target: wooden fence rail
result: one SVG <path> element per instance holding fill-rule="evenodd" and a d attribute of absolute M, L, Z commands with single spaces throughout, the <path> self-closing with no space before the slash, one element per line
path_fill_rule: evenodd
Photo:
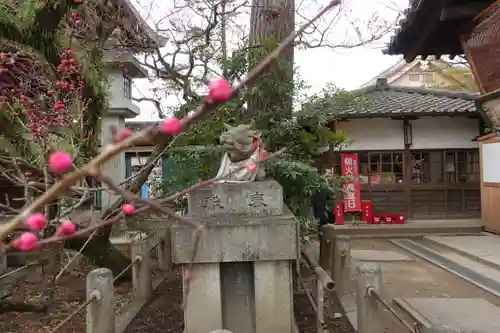
<path fill-rule="evenodd" d="M 159 268 L 165 271 L 170 271 L 172 268 L 172 262 L 170 252 L 170 228 L 164 228 L 152 237 L 133 241 L 131 245 L 131 264 L 126 267 L 123 272 L 114 277 L 112 271 L 106 268 L 99 268 L 92 271 L 87 275 L 87 301 L 82 304 L 72 313 L 50 332 L 55 333 L 67 323 L 79 312 L 86 308 L 87 313 L 86 320 L 86 329 L 87 333 L 115 333 L 117 330 L 114 302 L 115 304 L 114 283 L 125 271 L 132 269 L 132 281 L 133 287 L 131 304 L 136 300 L 142 300 L 143 305 L 154 294 L 152 275 L 152 250 L 156 250 Z M 136 309 L 137 313 L 141 309 Z"/>

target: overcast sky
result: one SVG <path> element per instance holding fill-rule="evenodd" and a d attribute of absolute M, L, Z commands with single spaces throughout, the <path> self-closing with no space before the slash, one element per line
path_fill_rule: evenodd
<path fill-rule="evenodd" d="M 295 65 L 299 70 L 299 76 L 311 86 L 308 92 L 312 93 L 321 90 L 327 83 L 332 83 L 339 87 L 351 90 L 357 88 L 361 85 L 400 60 L 399 56 L 387 56 L 382 54 L 382 50 L 393 33 L 392 32 L 380 40 L 360 47 L 346 49 L 338 48 L 318 48 L 295 51 Z M 378 29 L 373 27 L 386 23 L 395 26 L 397 17 L 408 5 L 408 0 L 345 0 L 340 16 L 333 12 L 321 22 L 323 28 L 336 17 L 335 24 L 328 29 L 327 41 L 331 44 L 358 43 L 360 34 L 362 39 L 368 38 L 373 31 Z M 169 4 L 171 9 L 173 1 L 178 4 L 183 0 L 135 0 L 136 7 L 149 22 L 158 22 L 164 15 Z M 301 14 L 295 17 L 299 24 L 305 17 L 310 17 L 321 7 L 313 0 L 295 0 Z M 155 109 L 151 104 L 145 102 L 140 104 L 141 110 L 141 115 L 132 120 L 157 120 Z M 149 95 L 150 83 L 142 81 L 135 81 L 136 88 L 133 96 Z M 163 101 L 163 105 L 171 105 L 177 102 L 177 98 Z M 248 18 L 244 16 L 240 16 L 237 23 L 244 25 Z M 315 0 L 319 2 L 327 2 L 328 0 Z M 374 15 L 378 17 L 376 21 L 372 20 Z M 233 34 L 233 38 L 239 39 L 237 35 Z M 361 31 L 352 27 L 361 27 Z"/>

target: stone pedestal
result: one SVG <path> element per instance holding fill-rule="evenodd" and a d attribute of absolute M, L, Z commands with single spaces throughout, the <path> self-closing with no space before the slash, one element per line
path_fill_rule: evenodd
<path fill-rule="evenodd" d="M 241 184 L 217 184 L 194 192 L 188 197 L 189 212 L 186 218 L 204 223 L 206 228 L 202 234 L 194 261 L 194 277 L 191 284 L 185 311 L 185 333 L 204 333 L 220 329 L 241 333 L 291 333 L 293 329 L 292 262 L 298 258 L 297 226 L 294 217 L 283 204 L 282 188 L 274 181 L 263 181 Z M 173 262 L 181 264 L 191 263 L 193 251 L 192 228 L 177 225 L 172 227 L 172 244 Z"/>

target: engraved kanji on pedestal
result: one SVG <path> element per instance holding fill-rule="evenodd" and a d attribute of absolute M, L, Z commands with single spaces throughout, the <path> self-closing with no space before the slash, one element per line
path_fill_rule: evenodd
<path fill-rule="evenodd" d="M 266 207 L 269 205 L 266 203 L 264 193 L 260 192 L 255 192 L 250 195 L 248 202 L 248 206 L 253 208 Z"/>
<path fill-rule="evenodd" d="M 208 213 L 213 213 L 217 212 L 222 209 L 224 209 L 224 205 L 222 204 L 221 197 L 217 195 L 215 195 L 211 196 L 205 197 L 204 202 L 202 206 L 207 212 Z"/>

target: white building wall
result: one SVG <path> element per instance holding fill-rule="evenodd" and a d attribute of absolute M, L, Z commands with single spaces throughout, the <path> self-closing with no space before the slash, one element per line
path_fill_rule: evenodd
<path fill-rule="evenodd" d="M 471 141 L 471 139 L 479 135 L 478 119 L 471 119 L 464 117 L 423 117 L 419 119 L 410 121 L 412 129 L 413 144 L 410 149 L 445 149 L 478 148 L 477 142 Z M 354 141 L 346 150 L 404 150 L 404 142 L 403 121 L 386 118 L 374 118 L 372 119 L 354 119 L 347 121 L 342 121 L 337 123 L 336 128 L 345 132 L 348 140 Z"/>
<path fill-rule="evenodd" d="M 403 120 L 394 120 L 387 118 L 373 118 L 371 119 L 354 119 L 347 121 L 338 122 L 336 126 L 337 130 L 341 130 L 345 132 L 348 140 L 353 140 L 352 144 L 346 149 L 349 150 L 399 150 L 404 149 L 403 128 Z"/>
<path fill-rule="evenodd" d="M 412 149 L 449 149 L 472 148 L 478 148 L 478 143 L 471 140 L 479 135 L 479 129 L 478 120 L 464 117 L 427 117 L 411 121 L 413 136 L 413 142 Z"/>

